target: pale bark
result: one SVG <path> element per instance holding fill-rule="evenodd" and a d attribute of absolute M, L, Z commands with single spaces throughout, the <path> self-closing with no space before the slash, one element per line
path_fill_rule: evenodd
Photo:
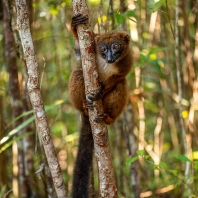
<path fill-rule="evenodd" d="M 17 14 L 17 21 L 18 29 L 22 44 L 25 59 L 27 67 L 28 79 L 27 86 L 31 103 L 34 111 L 37 127 L 40 134 L 45 152 L 51 173 L 53 180 L 56 192 L 58 197 L 63 198 L 67 197 L 66 191 L 61 173 L 60 167 L 54 147 L 49 127 L 46 116 L 39 86 L 39 79 L 38 66 L 34 52 L 34 48 L 30 31 L 29 22 L 28 12 L 26 2 L 25 0 L 16 0 Z"/>
<path fill-rule="evenodd" d="M 32 174 L 35 172 L 34 165 L 34 161 L 33 157 L 34 151 L 34 142 L 35 134 L 31 134 L 29 135 L 24 137 L 23 140 L 24 159 L 24 164 L 25 174 L 27 182 L 26 182 L 31 190 L 31 196 L 36 196 L 36 191 L 33 185 L 33 180 L 35 183 L 36 179 L 37 179 L 35 174 Z M 24 83 L 22 96 L 23 110 L 25 112 L 27 112 L 31 110 L 31 106 L 29 97 L 28 93 L 27 84 L 26 86 L 24 82 L 23 85 Z M 30 27 L 33 20 L 33 15 L 32 0 L 26 0 L 26 2 L 28 6 L 29 17 L 29 21 Z M 23 129 L 24 133 L 31 132 L 33 131 L 33 125 L 34 124 L 30 123 Z M 30 115 L 28 115 L 23 117 L 23 121 L 28 120 L 30 117 Z M 27 75 L 24 75 L 24 80 L 22 81 L 26 82 L 27 80 Z"/>
<path fill-rule="evenodd" d="M 98 101 L 94 101 L 95 106 L 94 110 L 89 110 L 89 118 L 92 130 L 94 142 L 95 154 L 97 161 L 99 176 L 99 197 L 101 198 L 105 197 L 106 198 L 113 198 L 117 197 L 117 190 L 114 177 L 112 163 L 111 155 L 109 145 L 107 128 L 104 122 L 100 123 L 95 123 L 94 119 L 97 115 L 103 113 L 103 108 L 101 99 Z M 99 88 L 98 75 L 96 67 L 95 54 L 95 50 L 93 34 L 89 24 L 85 25 L 81 25 L 77 26 L 77 33 L 78 33 L 80 49 L 82 62 L 83 72 L 85 84 L 85 93 L 88 94 L 92 92 L 96 92 Z M 88 16 L 88 10 L 87 5 L 85 0 L 73 0 L 73 11 L 74 15 L 80 13 L 84 15 Z"/>
<path fill-rule="evenodd" d="M 182 116 L 182 85 L 180 67 L 180 63 L 179 44 L 179 30 L 178 26 L 179 14 L 179 0 L 176 0 L 175 3 L 175 53 L 176 65 L 177 79 L 178 93 L 179 113 L 179 117 L 181 130 L 182 140 L 184 151 L 186 157 L 189 158 L 188 147 L 186 137 L 186 132 L 183 119 Z M 190 185 L 190 181 L 189 177 L 190 173 L 190 163 L 191 162 L 187 161 L 185 167 L 185 173 L 184 173 L 186 180 L 187 184 Z M 187 190 L 187 191 L 189 195 L 188 197 L 190 198 L 191 197 L 190 195 L 191 191 L 189 187 Z"/>

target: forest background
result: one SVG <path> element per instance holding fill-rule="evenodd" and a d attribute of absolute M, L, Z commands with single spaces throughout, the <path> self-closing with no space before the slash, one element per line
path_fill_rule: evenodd
<path fill-rule="evenodd" d="M 198 1 L 152 0 L 130 0 L 126 1 L 98 0 L 88 0 L 88 4 L 92 28 L 95 33 L 116 30 L 126 30 L 131 36 L 131 46 L 134 56 L 134 63 L 132 71 L 127 78 L 130 91 L 130 98 L 129 103 L 125 111 L 115 124 L 108 127 L 115 177 L 118 190 L 118 197 L 198 197 L 197 183 L 198 175 L 198 140 L 197 136 L 198 118 L 198 70 Z M 1 54 L 0 61 L 0 197 L 46 197 L 52 187 L 52 182 L 46 165 L 43 172 L 39 171 L 46 160 L 43 149 L 40 143 L 25 85 L 26 77 L 25 63 L 16 24 L 16 11 L 14 2 L 8 1 L 10 10 L 7 18 L 0 1 L 0 50 Z M 32 36 L 40 73 L 41 91 L 54 144 L 58 157 L 67 191 L 71 191 L 72 174 L 77 149 L 79 133 L 79 113 L 72 107 L 68 97 L 68 81 L 71 71 L 76 67 L 77 62 L 74 50 L 74 43 L 71 29 L 72 5 L 71 1 L 55 1 L 35 0 L 34 2 L 28 1 Z M 14 35 L 12 45 L 8 46 L 6 34 L 6 23 Z M 96 193 L 98 189 L 97 170 L 96 163 L 94 163 L 94 185 Z M 19 178 L 25 179 L 26 183 L 21 192 Z M 18 177 L 18 171 L 23 164 L 24 176 Z M 36 170 L 40 174 L 35 174 Z"/>

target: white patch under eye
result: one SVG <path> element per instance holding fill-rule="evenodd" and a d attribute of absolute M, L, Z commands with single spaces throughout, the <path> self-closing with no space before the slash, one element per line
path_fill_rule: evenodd
<path fill-rule="evenodd" d="M 118 73 L 118 69 L 115 65 L 115 63 L 107 63 L 105 59 L 98 53 L 97 54 L 97 62 L 98 68 L 99 78 L 104 82 L 106 80 L 111 76 Z"/>

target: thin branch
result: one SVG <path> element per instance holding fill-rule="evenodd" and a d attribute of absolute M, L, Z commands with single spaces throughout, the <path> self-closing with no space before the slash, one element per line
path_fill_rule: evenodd
<path fill-rule="evenodd" d="M 39 130 L 43 145 L 49 166 L 53 180 L 55 189 L 58 197 L 61 198 L 65 198 L 67 197 L 63 179 L 61 174 L 61 170 L 55 150 L 50 132 L 49 126 L 47 120 L 45 111 L 44 106 L 41 95 L 39 83 L 39 79 L 38 66 L 35 55 L 33 43 L 30 31 L 29 21 L 29 17 L 26 2 L 25 0 L 16 0 L 17 14 L 17 21 L 18 29 L 21 40 L 22 45 L 25 58 L 27 67 L 28 79 L 27 86 L 31 103 L 34 110 L 35 118 L 38 130 Z"/>
<path fill-rule="evenodd" d="M 169 12 L 167 0 L 165 0 L 166 4 L 166 6 L 167 14 L 170 26 L 171 30 L 172 33 L 175 38 L 175 34 L 172 26 L 170 17 Z"/>

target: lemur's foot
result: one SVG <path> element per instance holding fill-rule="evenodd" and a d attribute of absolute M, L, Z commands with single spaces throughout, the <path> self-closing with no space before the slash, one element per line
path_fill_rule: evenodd
<path fill-rule="evenodd" d="M 94 110 L 95 105 L 92 103 L 94 102 L 88 99 L 87 98 L 86 96 L 85 105 L 86 103 L 86 108 L 92 110 Z"/>
<path fill-rule="evenodd" d="M 88 20 L 89 19 L 85 16 L 81 14 L 78 14 L 72 17 L 72 24 L 73 28 L 76 28 L 77 25 L 82 24 L 86 24 Z"/>
<path fill-rule="evenodd" d="M 108 117 L 108 114 L 104 113 L 100 114 L 99 114 L 95 117 L 94 121 L 98 123 L 100 123 L 104 121 L 104 119 Z"/>
<path fill-rule="evenodd" d="M 98 91 L 95 93 L 91 93 L 86 96 L 86 102 L 89 104 L 93 103 L 93 101 L 96 101 L 102 99 L 102 98 L 104 94 L 103 92 L 104 86 L 103 82 L 99 79 L 99 85 L 100 83 Z"/>

